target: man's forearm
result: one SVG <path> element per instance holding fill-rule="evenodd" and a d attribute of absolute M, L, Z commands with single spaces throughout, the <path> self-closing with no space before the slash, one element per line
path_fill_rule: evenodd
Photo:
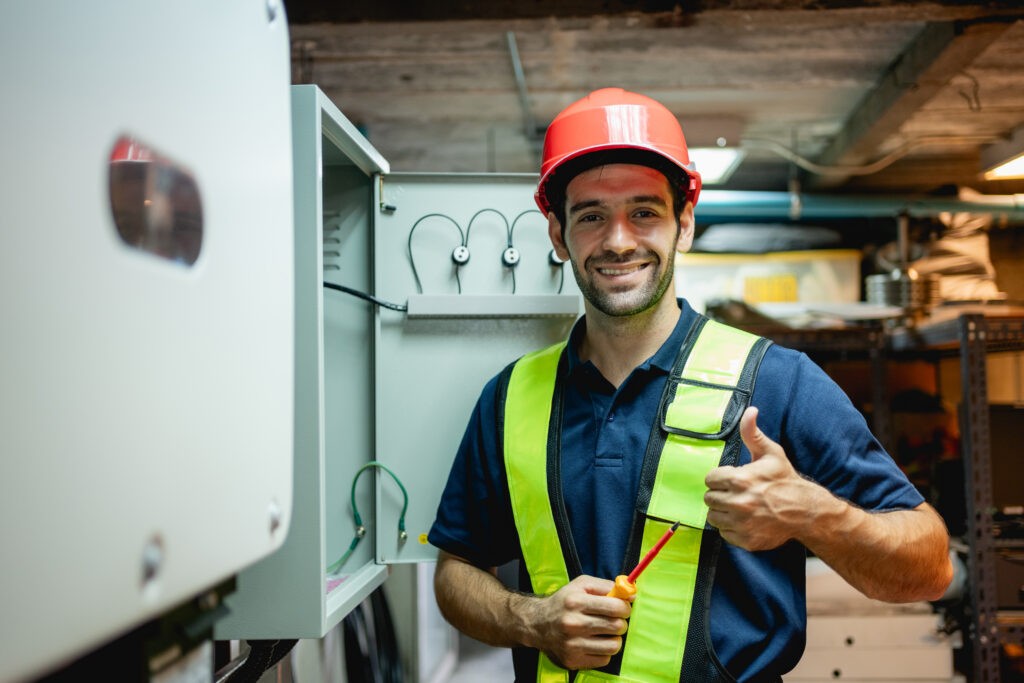
<path fill-rule="evenodd" d="M 446 553 L 442 552 L 437 565 L 435 576 L 435 592 L 438 604 L 444 617 L 458 629 L 487 644 L 499 647 L 513 647 L 528 644 L 527 628 L 520 616 L 528 609 L 525 603 L 532 598 L 512 592 L 500 582 L 495 575 Z"/>
<path fill-rule="evenodd" d="M 809 509 L 814 510 L 811 521 L 797 538 L 821 559 L 839 573 L 849 583 L 869 597 L 890 602 L 905 602 L 939 599 L 952 579 L 953 570 L 948 554 L 948 533 L 940 517 L 929 505 L 923 504 L 914 509 L 883 512 L 868 512 L 835 497 L 823 488 L 815 494 L 821 501 Z"/>

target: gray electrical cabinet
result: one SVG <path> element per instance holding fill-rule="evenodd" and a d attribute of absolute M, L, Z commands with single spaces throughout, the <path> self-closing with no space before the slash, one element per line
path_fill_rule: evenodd
<path fill-rule="evenodd" d="M 551 261 L 546 219 L 532 203 L 536 178 L 528 175 L 392 174 L 386 161 L 316 86 L 292 86 L 295 217 L 295 467 L 291 529 L 282 549 L 239 574 L 237 592 L 227 599 L 231 614 L 216 624 L 216 638 L 319 638 L 387 578 L 389 564 L 434 561 L 437 551 L 425 541 L 455 453 L 474 404 L 486 381 L 519 356 L 565 338 L 582 307 L 569 267 Z M 371 295 L 409 310 L 396 311 L 324 285 L 328 283 Z M 367 532 L 339 567 L 331 567 L 351 549 L 357 534 L 353 503 Z M 404 485 L 408 503 L 397 481 L 370 462 L 384 464 Z"/>

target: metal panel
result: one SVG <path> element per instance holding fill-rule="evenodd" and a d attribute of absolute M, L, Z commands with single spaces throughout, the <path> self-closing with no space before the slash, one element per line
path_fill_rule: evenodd
<path fill-rule="evenodd" d="M 292 497 L 293 286 L 288 31 L 279 1 L 146 3 L 117 0 L 100 4 L 42 1 L 8 6 L 0 30 L 5 106 L 0 113 L 4 182 L 0 204 L 0 285 L 4 333 L 0 337 L 0 508 L 4 520 L 0 543 L 5 550 L 1 603 L 0 679 L 38 674 L 190 598 L 279 547 L 289 526 Z M 190 266 L 128 246 L 115 231 L 108 182 L 114 142 L 122 135 L 134 136 L 190 173 L 198 189 L 204 233 L 198 259 Z M 41 45 L 57 46 L 59 53 L 40 56 Z"/>
<path fill-rule="evenodd" d="M 413 256 L 423 295 L 457 295 L 460 286 L 463 297 L 489 295 L 500 309 L 515 312 L 517 317 L 414 318 L 389 310 L 379 310 L 376 338 L 376 446 L 378 459 L 388 464 L 411 488 L 406 524 L 409 539 L 402 543 L 396 532 L 402 501 L 398 488 L 388 478 L 378 479 L 377 520 L 378 562 L 433 561 L 437 550 L 425 543 L 453 458 L 474 405 L 485 383 L 520 355 L 566 338 L 573 321 L 570 317 L 546 317 L 551 307 L 545 303 L 521 310 L 517 296 L 548 297 L 554 302 L 565 271 L 563 292 L 579 294 L 568 266 L 554 267 L 548 259 L 551 248 L 546 219 L 533 209 L 534 175 L 443 175 L 393 174 L 384 178 L 379 205 L 394 206 L 394 211 L 377 210 L 374 231 L 375 293 L 386 301 L 405 302 L 420 292 L 412 267 Z M 512 244 L 522 255 L 515 273 L 515 295 L 512 274 L 501 261 L 514 222 Z M 457 272 L 450 254 L 464 240 L 471 251 L 470 261 Z M 445 214 L 424 219 L 409 236 L 417 221 L 430 214 Z"/>
<path fill-rule="evenodd" d="M 372 458 L 372 351 L 370 347 L 373 312 L 366 302 L 323 287 L 325 280 L 367 291 L 370 285 L 370 205 L 376 172 L 388 166 L 315 86 L 295 86 L 292 90 L 295 185 L 295 340 L 295 507 L 291 533 L 280 551 L 238 575 L 238 591 L 227 599 L 232 613 L 216 625 L 217 638 L 320 638 L 387 577 L 387 567 L 373 563 L 373 536 L 364 538 L 335 576 L 325 570 L 344 554 L 356 532 L 349 500 L 352 481 L 358 469 Z M 373 521 L 373 475 L 367 473 L 357 490 L 356 502 L 365 520 Z M 342 141 L 344 134 L 359 138 Z"/>

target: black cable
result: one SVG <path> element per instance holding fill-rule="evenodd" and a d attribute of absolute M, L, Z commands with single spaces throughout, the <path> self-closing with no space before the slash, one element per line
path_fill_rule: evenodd
<path fill-rule="evenodd" d="M 295 639 L 290 639 L 286 640 L 281 640 L 273 647 L 269 664 L 267 668 L 272 668 L 277 664 L 294 648 L 298 641 Z"/>
<path fill-rule="evenodd" d="M 516 216 L 512 222 L 510 230 L 510 246 L 512 241 L 514 241 L 514 232 L 516 225 L 520 219 L 529 214 L 534 213 L 544 217 L 544 214 L 538 210 L 534 209 L 529 209 Z M 560 281 L 557 293 L 560 294 L 563 292 L 565 277 L 565 272 L 564 263 L 559 266 L 560 277 Z"/>
<path fill-rule="evenodd" d="M 276 665 L 296 644 L 297 640 L 246 640 L 251 649 L 244 662 L 225 679 L 223 683 L 256 683 L 265 671 Z"/>
<path fill-rule="evenodd" d="M 436 213 L 431 213 L 423 216 L 416 220 L 409 232 L 407 243 L 407 247 L 411 265 L 418 292 L 422 294 L 423 290 L 421 282 L 416 267 L 411 243 L 414 232 L 418 225 L 427 218 L 436 217 L 444 218 L 450 221 L 455 226 L 459 233 L 460 237 L 460 245 L 465 247 L 468 239 L 461 227 L 455 220 L 446 214 Z M 459 265 L 455 263 L 455 274 L 457 285 L 457 291 L 461 295 L 461 282 L 459 276 Z"/>
<path fill-rule="evenodd" d="M 366 293 L 341 285 L 324 281 L 323 285 L 328 288 L 343 292 L 352 295 L 388 309 L 396 311 L 405 312 L 408 310 L 408 306 L 384 301 Z"/>
<path fill-rule="evenodd" d="M 506 240 L 507 246 L 511 247 L 512 245 L 511 239 L 512 239 L 510 226 L 508 221 L 504 214 L 497 210 L 492 208 L 485 208 L 476 212 L 471 218 L 467 226 L 465 240 L 465 245 L 468 246 L 469 239 L 472 226 L 477 217 L 483 213 L 490 212 L 497 214 L 502 219 L 505 224 L 506 232 Z"/>
<path fill-rule="evenodd" d="M 371 663 L 366 621 L 360 604 L 345 616 L 343 620 L 343 633 L 346 674 L 346 678 L 349 683 L 378 683 L 378 678 Z"/>
<path fill-rule="evenodd" d="M 507 248 L 513 248 L 512 234 L 512 230 L 507 219 L 503 213 L 493 208 L 485 208 L 476 212 L 471 218 L 467 226 L 466 233 L 466 246 L 468 246 L 471 228 L 477 217 L 483 213 L 490 212 L 497 214 L 505 224 L 506 232 L 506 244 Z M 512 268 L 511 276 L 512 278 L 512 294 L 516 293 L 516 286 L 515 269 Z"/>
<path fill-rule="evenodd" d="M 530 209 L 520 213 L 513 221 L 510 230 L 510 247 L 513 240 L 514 242 L 514 231 L 515 227 L 518 222 L 522 217 L 531 213 L 537 213 L 538 215 L 545 216 L 539 210 L 535 209 Z"/>
<path fill-rule="evenodd" d="M 378 646 L 380 671 L 382 675 L 383 683 L 404 683 L 404 677 L 401 665 L 401 660 L 392 618 L 385 592 L 381 586 L 370 595 L 370 602 Z"/>

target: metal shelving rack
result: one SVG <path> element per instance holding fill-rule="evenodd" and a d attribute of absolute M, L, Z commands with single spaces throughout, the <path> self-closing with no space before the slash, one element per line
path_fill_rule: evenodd
<path fill-rule="evenodd" d="M 1024 350 L 1024 317 L 988 317 L 978 314 L 965 314 L 955 319 L 896 333 L 890 336 L 890 348 L 897 353 L 925 351 L 959 355 L 962 387 L 960 421 L 964 466 L 965 495 L 969 505 L 967 524 L 969 551 L 968 557 L 970 621 L 966 626 L 965 643 L 969 644 L 972 660 L 972 681 L 989 683 L 1000 680 L 1000 644 L 1024 644 L 1024 619 L 999 614 L 996 601 L 995 555 L 1002 542 L 994 538 L 991 468 L 990 432 L 986 368 L 986 357 L 989 352 Z"/>

